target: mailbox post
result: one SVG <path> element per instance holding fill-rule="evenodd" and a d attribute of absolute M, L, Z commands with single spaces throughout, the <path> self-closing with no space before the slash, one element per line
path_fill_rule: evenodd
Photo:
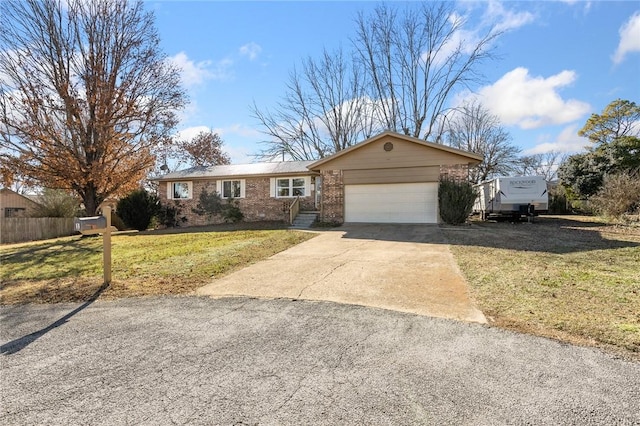
<path fill-rule="evenodd" d="M 111 207 L 105 206 L 103 209 L 103 215 L 106 219 L 106 228 L 103 234 L 103 259 L 104 281 L 105 284 L 110 284 L 111 280 Z"/>
<path fill-rule="evenodd" d="M 111 209 L 108 205 L 103 208 L 103 216 L 99 216 L 82 218 L 75 218 L 74 222 L 75 230 L 85 235 L 102 234 L 103 236 L 103 261 L 104 283 L 108 285 L 111 281 L 111 233 L 115 228 L 112 229 L 111 224 Z"/>

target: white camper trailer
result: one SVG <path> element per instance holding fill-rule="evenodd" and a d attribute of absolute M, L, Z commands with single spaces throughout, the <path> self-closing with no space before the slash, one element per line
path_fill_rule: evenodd
<path fill-rule="evenodd" d="M 480 214 L 483 219 L 492 218 L 509 217 L 518 220 L 522 217 L 526 217 L 532 220 L 534 216 L 548 211 L 548 199 L 547 184 L 544 178 L 540 176 L 526 176 L 524 177 L 500 177 L 479 184 L 475 186 L 479 193 L 474 206 L 474 213 Z"/>

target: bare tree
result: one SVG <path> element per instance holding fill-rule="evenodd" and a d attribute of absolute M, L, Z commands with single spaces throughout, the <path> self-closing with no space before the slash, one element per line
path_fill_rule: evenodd
<path fill-rule="evenodd" d="M 324 52 L 320 60 L 306 59 L 301 73 L 294 72 L 290 78 L 286 93 L 274 111 L 261 111 L 255 104 L 252 110 L 270 138 L 261 156 L 274 158 L 280 155 L 295 159 L 316 159 L 339 151 L 382 130 L 392 130 L 419 138 L 438 140 L 443 129 L 438 126 L 445 111 L 444 105 L 455 89 L 466 87 L 480 79 L 477 69 L 482 62 L 492 58 L 491 45 L 499 33 L 491 29 L 482 36 L 463 31 L 464 19 L 455 14 L 451 4 L 426 2 L 418 6 L 412 6 L 402 10 L 383 5 L 376 8 L 372 14 L 359 14 L 356 19 L 356 30 L 350 54 Z M 467 39 L 460 34 L 469 34 Z"/>
<path fill-rule="evenodd" d="M 132 3 L 125 0 L 5 0 L 0 3 L 0 16 L 4 17 L 0 31 L 0 113 L 1 117 L 0 152 L 3 168 L 38 182 L 43 187 L 70 190 L 81 196 L 88 214 L 92 214 L 107 196 L 124 194 L 137 187 L 154 164 L 153 148 L 168 141 L 171 130 L 177 122 L 175 111 L 185 104 L 185 95 L 180 88 L 178 70 L 167 63 L 159 48 L 159 41 L 152 14 L 144 11 L 142 0 Z"/>
<path fill-rule="evenodd" d="M 501 125 L 497 116 L 493 115 L 478 102 L 470 102 L 455 110 L 453 118 L 447 121 L 446 130 L 446 136 L 447 144 L 453 147 L 483 155 L 484 159 L 482 163 L 470 171 L 470 180 L 476 184 L 495 176 L 512 174 L 518 165 L 520 149 L 511 143 L 511 137 Z"/>
<path fill-rule="evenodd" d="M 262 111 L 254 104 L 252 113 L 260 122 L 271 140 L 267 142 L 267 147 L 259 156 L 265 158 L 276 158 L 281 156 L 297 160 L 308 160 L 320 158 L 346 148 L 363 139 L 371 136 L 375 128 L 372 110 L 374 105 L 364 94 L 360 74 L 345 57 L 343 51 L 329 52 L 325 50 L 320 60 L 308 58 L 304 61 L 302 71 L 294 70 L 289 78 L 285 94 L 274 111 Z"/>
<path fill-rule="evenodd" d="M 560 165 L 564 163 L 568 156 L 556 151 L 551 151 L 546 153 L 534 154 L 520 157 L 516 166 L 516 173 L 523 176 L 532 175 L 543 176 L 547 181 L 551 181 L 557 178 L 557 172 Z"/>
<path fill-rule="evenodd" d="M 445 108 L 445 103 L 454 89 L 466 87 L 480 79 L 477 68 L 480 63 L 492 58 L 491 45 L 499 33 L 490 29 L 486 34 L 467 39 L 460 37 L 465 21 L 455 13 L 450 3 L 436 2 L 424 2 L 419 9 L 407 9 L 402 13 L 391 7 L 384 5 L 377 7 L 371 15 L 360 14 L 357 19 L 357 37 L 353 40 L 358 64 L 364 74 L 370 96 L 380 103 L 381 113 L 385 128 L 418 138 L 437 140 L 440 135 L 433 132 L 437 130 L 437 124 Z"/>

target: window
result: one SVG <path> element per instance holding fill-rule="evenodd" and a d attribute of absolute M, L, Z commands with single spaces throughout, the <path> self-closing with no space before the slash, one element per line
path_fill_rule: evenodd
<path fill-rule="evenodd" d="M 21 217 L 25 216 L 26 210 L 26 208 L 5 208 L 5 217 L 9 218 L 12 217 Z"/>
<path fill-rule="evenodd" d="M 237 179 L 235 180 L 220 180 L 216 182 L 216 190 L 222 198 L 245 198 L 245 179 Z"/>
<path fill-rule="evenodd" d="M 223 185 L 222 198 L 239 198 L 241 195 L 241 182 L 238 180 L 233 180 L 231 181 L 223 181 Z"/>
<path fill-rule="evenodd" d="M 169 184 L 168 191 L 168 199 L 192 199 L 192 182 L 173 182 Z"/>
<path fill-rule="evenodd" d="M 299 196 L 304 197 L 306 194 L 306 182 L 305 178 L 285 178 L 281 179 L 276 179 L 276 197 L 295 197 Z"/>

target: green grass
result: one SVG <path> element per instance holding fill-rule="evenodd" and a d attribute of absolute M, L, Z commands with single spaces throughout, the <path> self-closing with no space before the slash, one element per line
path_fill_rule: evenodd
<path fill-rule="evenodd" d="M 444 227 L 443 231 L 451 244 L 455 258 L 471 286 L 473 295 L 480 308 L 496 325 L 576 343 L 616 348 L 640 359 L 640 233 L 638 229 L 609 226 L 584 218 L 560 217 L 548 217 L 534 224 L 476 223 L 463 230 Z"/>
<path fill-rule="evenodd" d="M 191 232 L 122 234 L 112 236 L 112 271 L 113 283 L 101 297 L 108 298 L 155 294 L 178 294 L 187 293 L 217 277 L 265 258 L 310 238 L 314 234 L 284 230 L 243 230 L 211 232 L 211 229 L 203 230 L 192 229 Z M 102 238 L 87 238 L 73 237 L 64 239 L 24 245 L 6 246 L 0 248 L 1 273 L 0 300 L 4 303 L 17 303 L 34 302 L 39 303 L 84 300 L 99 288 L 102 282 Z"/>

